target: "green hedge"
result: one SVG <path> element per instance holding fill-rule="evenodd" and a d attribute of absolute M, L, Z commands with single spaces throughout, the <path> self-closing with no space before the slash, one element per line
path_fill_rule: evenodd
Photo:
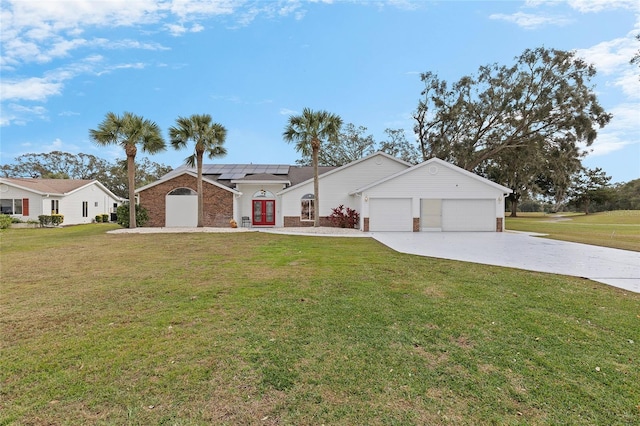
<path fill-rule="evenodd" d="M 3 214 L 0 214 L 0 229 L 6 229 L 10 227 L 12 222 L 11 216 Z"/>
<path fill-rule="evenodd" d="M 59 214 L 55 214 L 51 215 L 39 215 L 38 218 L 40 225 L 40 226 L 44 227 L 49 226 L 58 226 L 62 224 L 64 220 L 64 216 Z"/>
<path fill-rule="evenodd" d="M 117 223 L 126 228 L 129 228 L 129 204 L 123 204 L 117 207 Z M 139 205 L 136 205 L 136 226 L 143 226 L 149 221 L 149 216 L 147 210 Z"/>

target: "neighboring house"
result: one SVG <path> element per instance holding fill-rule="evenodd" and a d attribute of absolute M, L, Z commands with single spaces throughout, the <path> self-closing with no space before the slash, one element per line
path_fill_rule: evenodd
<path fill-rule="evenodd" d="M 341 205 L 355 209 L 360 215 L 359 230 L 367 231 L 504 231 L 504 198 L 511 190 L 444 161 L 434 158 L 414 166 L 384 153 L 378 152 L 369 156 L 340 167 L 320 167 L 319 189 L 321 226 L 332 226 L 329 218 L 332 209 Z M 227 227 L 232 218 L 242 225 L 244 216 L 254 227 L 289 227 L 312 226 L 315 207 L 313 191 L 313 167 L 281 165 L 225 164 L 226 165 L 203 165 L 204 226 Z M 192 168 L 181 166 L 155 182 L 136 190 L 140 204 L 148 210 L 150 218 L 147 226 L 164 227 L 197 226 L 197 175 Z"/>
<path fill-rule="evenodd" d="M 108 214 L 115 213 L 118 206 L 123 200 L 115 195 L 99 182 L 94 180 L 58 179 L 8 178 L 0 178 L 0 212 L 18 218 L 24 221 L 31 220 L 37 221 L 40 215 L 60 214 L 64 216 L 64 225 L 91 223 L 97 214 Z"/>

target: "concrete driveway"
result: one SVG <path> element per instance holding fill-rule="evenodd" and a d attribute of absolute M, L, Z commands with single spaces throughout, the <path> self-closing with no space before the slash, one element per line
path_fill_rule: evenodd
<path fill-rule="evenodd" d="M 411 254 L 536 271 L 567 275 L 586 278 L 634 292 L 640 293 L 640 252 L 636 252 L 561 241 L 537 237 L 524 233 L 505 232 L 501 233 L 476 232 L 370 232 L 370 236 L 396 251 Z"/>

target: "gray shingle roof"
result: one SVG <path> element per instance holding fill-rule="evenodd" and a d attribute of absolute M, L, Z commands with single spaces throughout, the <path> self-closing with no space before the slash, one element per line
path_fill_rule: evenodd
<path fill-rule="evenodd" d="M 313 166 L 294 166 L 279 164 L 203 164 L 203 176 L 211 180 L 214 180 L 226 186 L 233 187 L 232 181 L 245 180 L 261 180 L 288 181 L 292 186 L 313 178 Z M 175 176 L 186 171 L 196 172 L 196 169 L 183 165 L 166 174 L 164 178 Z M 319 173 L 320 175 L 336 168 L 336 167 L 319 166 Z"/>

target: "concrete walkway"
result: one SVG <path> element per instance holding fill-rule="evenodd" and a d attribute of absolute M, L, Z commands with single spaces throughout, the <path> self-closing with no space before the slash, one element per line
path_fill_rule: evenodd
<path fill-rule="evenodd" d="M 635 292 L 640 294 L 640 252 L 622 250 L 541 238 L 525 233 L 506 232 L 502 233 L 444 232 L 373 232 L 369 235 L 396 251 L 410 254 L 470 262 L 581 277 Z"/>

